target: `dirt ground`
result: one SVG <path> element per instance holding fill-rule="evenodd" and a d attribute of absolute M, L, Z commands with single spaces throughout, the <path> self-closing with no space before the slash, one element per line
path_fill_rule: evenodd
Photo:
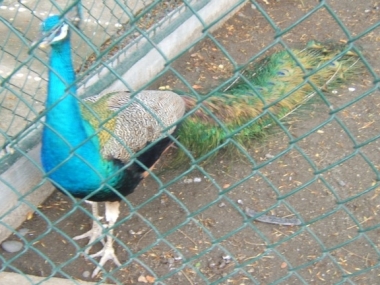
<path fill-rule="evenodd" d="M 326 92 L 329 103 L 335 109 L 344 108 L 333 116 L 329 116 L 330 108 L 320 99 L 292 114 L 284 122 L 287 132 L 276 126 L 270 129 L 265 137 L 252 143 L 249 152 L 252 159 L 221 154 L 206 166 L 170 168 L 170 151 L 155 169 L 156 177 L 147 178 L 128 199 L 128 204 L 122 203 L 120 219 L 115 230 L 117 237 L 115 248 L 120 261 L 129 262 L 117 269 L 110 261 L 104 268 L 111 272 L 107 279 L 100 275 L 95 280 L 105 280 L 110 283 L 131 284 L 154 283 L 154 278 L 166 277 L 161 284 L 377 284 L 380 277 L 379 249 L 380 237 L 380 218 L 378 214 L 380 203 L 378 181 L 380 166 L 380 139 L 373 139 L 370 144 L 360 145 L 380 135 L 380 122 L 376 111 L 380 104 L 379 90 L 372 91 L 374 78 L 368 70 L 361 77 L 337 89 Z M 21 257 L 12 261 L 12 266 L 22 272 L 40 276 L 54 275 L 53 267 L 58 266 L 57 276 L 68 277 L 91 281 L 82 274 L 95 268 L 94 263 L 78 255 L 77 250 L 85 245 L 85 241 L 74 242 L 70 238 L 88 230 L 92 224 L 89 216 L 82 210 L 73 210 L 71 199 L 56 191 L 40 208 L 40 212 L 21 226 L 31 231 L 25 237 L 35 243 Z M 259 11 L 248 4 L 212 35 L 238 64 L 243 64 L 273 41 L 275 31 Z M 232 64 L 210 38 L 201 42 L 171 66 L 201 92 L 205 92 L 232 75 Z M 311 40 L 345 42 L 347 37 L 326 8 L 322 8 L 282 36 L 283 42 L 292 47 L 299 47 Z M 354 39 L 380 20 L 380 2 L 373 0 L 326 1 Z M 268 0 L 269 4 L 260 1 L 261 6 L 279 28 L 284 29 L 320 5 L 318 0 Z M 380 27 L 356 41 L 378 78 L 380 73 Z M 252 221 L 243 214 L 246 207 L 281 217 L 299 217 L 303 226 L 286 227 Z M 152 88 L 168 87 L 181 90 L 185 88 L 177 76 L 170 72 L 153 84 Z M 5 259 L 10 260 L 14 254 L 1 252 Z M 178 181 L 172 180 L 186 171 L 186 176 Z M 269 53 L 282 48 L 278 44 Z M 159 186 L 171 184 L 159 192 Z M 100 248 L 100 244 L 93 248 L 93 253 Z M 61 219 L 68 212 L 70 217 Z M 318 128 L 326 120 L 330 121 Z"/>

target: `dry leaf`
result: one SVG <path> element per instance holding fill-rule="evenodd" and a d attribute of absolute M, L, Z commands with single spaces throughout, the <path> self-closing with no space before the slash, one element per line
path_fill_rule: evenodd
<path fill-rule="evenodd" d="M 202 89 L 203 87 L 199 85 L 193 85 L 192 87 L 195 89 Z"/>
<path fill-rule="evenodd" d="M 280 267 L 283 269 L 287 267 L 287 263 L 285 262 L 283 262 Z"/>
<path fill-rule="evenodd" d="M 223 189 L 225 189 L 231 186 L 229 185 L 231 184 L 227 183 L 223 185 Z"/>
<path fill-rule="evenodd" d="M 151 276 L 147 275 L 146 278 L 149 283 L 154 283 L 155 282 L 155 278 Z"/>
<path fill-rule="evenodd" d="M 148 283 L 148 281 L 146 277 L 141 275 L 141 276 L 138 277 L 138 282 Z"/>
<path fill-rule="evenodd" d="M 168 85 L 164 86 L 161 86 L 157 89 L 162 90 L 166 90 L 170 89 L 170 86 Z"/>
<path fill-rule="evenodd" d="M 34 213 L 32 212 L 28 212 L 26 216 L 26 220 L 31 220 L 33 217 Z"/>

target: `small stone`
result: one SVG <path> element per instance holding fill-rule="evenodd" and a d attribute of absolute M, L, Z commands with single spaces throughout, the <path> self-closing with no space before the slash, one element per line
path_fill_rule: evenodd
<path fill-rule="evenodd" d="M 10 253 L 12 253 L 20 251 L 23 247 L 23 243 L 22 243 L 18 241 L 6 241 L 2 243 L 2 248 L 6 251 Z"/>
<path fill-rule="evenodd" d="M 222 202 L 217 206 L 221 208 L 226 206 L 227 205 L 223 202 Z"/>
<path fill-rule="evenodd" d="M 89 278 L 90 276 L 90 272 L 88 271 L 84 271 L 82 274 L 83 277 L 85 278 Z"/>
<path fill-rule="evenodd" d="M 22 236 L 24 236 L 29 233 L 29 229 L 25 228 L 23 228 L 19 230 L 18 233 Z"/>
<path fill-rule="evenodd" d="M 210 269 L 211 268 L 213 268 L 217 265 L 216 264 L 214 261 L 210 261 L 208 265 Z"/>
<path fill-rule="evenodd" d="M 243 205 L 243 201 L 240 199 L 236 201 L 238 202 L 237 203 L 241 205 Z"/>
<path fill-rule="evenodd" d="M 264 156 L 268 159 L 270 159 L 274 158 L 274 156 L 268 153 L 269 154 L 267 154 Z"/>
<path fill-rule="evenodd" d="M 195 182 L 193 183 L 197 183 L 201 182 L 201 178 L 197 177 L 196 178 L 195 177 L 193 181 Z"/>
<path fill-rule="evenodd" d="M 218 268 L 221 269 L 223 269 L 226 265 L 227 264 L 225 260 L 222 260 L 219 264 Z"/>

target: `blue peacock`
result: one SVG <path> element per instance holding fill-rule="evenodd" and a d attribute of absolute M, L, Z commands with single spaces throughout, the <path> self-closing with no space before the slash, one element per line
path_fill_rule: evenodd
<path fill-rule="evenodd" d="M 332 84 L 338 84 L 350 78 L 356 72 L 357 54 L 348 52 L 340 56 L 341 49 L 312 42 L 302 50 L 292 50 L 292 55 L 285 51 L 278 52 L 255 64 L 248 66 L 242 79 L 235 82 L 228 90 L 203 97 L 180 95 L 170 91 L 143 91 L 132 97 L 129 91 L 116 91 L 90 97 L 83 100 L 78 98 L 75 83 L 75 74 L 72 62 L 70 38 L 69 20 L 58 16 L 51 16 L 43 22 L 41 31 L 43 35 L 40 45 L 51 47 L 46 107 L 46 118 L 43 130 L 41 156 L 42 164 L 47 176 L 57 188 L 65 193 L 89 201 L 95 218 L 99 218 L 97 202 L 106 202 L 105 218 L 109 231 L 103 249 L 91 256 L 100 258 L 99 264 L 91 276 L 96 276 L 107 261 L 112 260 L 119 266 L 121 265 L 113 248 L 112 229 L 119 215 L 119 203 L 122 197 L 132 193 L 141 180 L 146 176 L 146 170 L 151 168 L 170 145 L 174 136 L 196 157 L 206 156 L 209 151 L 223 144 L 228 138 L 232 137 L 244 145 L 260 133 L 273 122 L 273 117 L 281 118 L 307 100 L 316 91 L 304 79 L 306 72 L 312 71 L 308 80 L 321 89 Z M 92 230 L 73 239 L 90 238 L 89 245 L 84 252 L 89 253 L 92 243 L 102 237 L 102 227 L 99 222 L 94 220 Z M 256 119 L 269 103 L 268 114 Z M 236 129 L 243 125 L 247 126 L 236 134 Z M 321 65 L 330 61 L 325 67 L 315 72 Z M 183 119 L 183 123 L 177 128 L 177 123 Z"/>

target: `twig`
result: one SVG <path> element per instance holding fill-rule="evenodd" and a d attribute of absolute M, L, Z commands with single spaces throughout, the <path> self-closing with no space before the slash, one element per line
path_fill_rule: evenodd
<path fill-rule="evenodd" d="M 182 273 L 189 282 L 191 285 L 195 285 L 194 284 L 192 281 L 184 271 L 185 270 L 181 270 Z"/>
<path fill-rule="evenodd" d="M 182 231 L 179 229 L 178 230 L 178 231 L 192 242 L 193 242 L 193 243 L 196 247 L 198 244 L 190 237 Z"/>
<path fill-rule="evenodd" d="M 151 229 L 149 230 L 141 236 L 141 237 L 138 241 L 136 245 L 137 246 L 139 246 L 140 241 L 149 233 L 153 230 Z"/>
<path fill-rule="evenodd" d="M 254 219 L 254 220 L 259 221 L 265 223 L 275 224 L 289 226 L 293 226 L 300 225 L 303 223 L 298 219 L 293 219 L 277 217 L 275 216 L 263 215 Z M 255 217 L 255 216 L 260 213 L 248 208 L 246 208 L 245 211 L 247 215 L 247 216 L 251 217 Z"/>

